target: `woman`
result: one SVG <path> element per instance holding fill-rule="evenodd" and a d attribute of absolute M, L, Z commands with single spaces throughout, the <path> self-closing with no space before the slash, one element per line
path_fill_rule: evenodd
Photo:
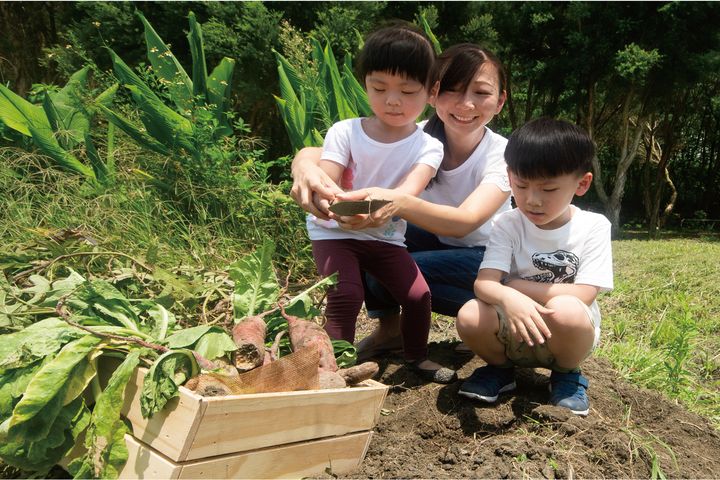
<path fill-rule="evenodd" d="M 444 157 L 436 177 L 419 197 L 403 194 L 386 189 L 370 188 L 345 193 L 317 167 L 321 148 L 306 148 L 297 153 L 292 168 L 294 184 L 290 194 L 302 208 L 321 219 L 337 219 L 344 228 L 357 229 L 382 225 L 395 215 L 408 221 L 406 244 L 431 289 L 433 311 L 454 317 L 464 303 L 474 298 L 473 283 L 483 256 L 494 216 L 510 208 L 510 191 L 504 159 L 504 150 L 507 140 L 489 129 L 486 125 L 502 110 L 506 97 L 506 77 L 501 64 L 493 54 L 473 44 L 460 44 L 449 48 L 439 56 L 433 74 L 433 85 L 429 102 L 437 111 L 423 128 L 444 143 Z M 380 318 L 379 328 L 358 344 L 358 357 L 362 359 L 401 348 L 398 306 L 380 284 L 367 277 L 366 305 L 370 318 Z M 359 200 L 368 198 L 384 199 L 393 201 L 373 214 L 339 218 L 327 210 L 330 202 L 336 200 Z"/>

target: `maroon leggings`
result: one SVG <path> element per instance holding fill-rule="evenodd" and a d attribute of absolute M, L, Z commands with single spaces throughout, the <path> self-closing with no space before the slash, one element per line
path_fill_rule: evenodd
<path fill-rule="evenodd" d="M 312 250 L 319 273 L 324 277 L 338 271 L 338 284 L 329 290 L 325 314 L 327 321 L 325 328 L 331 338 L 354 342 L 356 321 L 364 300 L 363 271 L 367 271 L 381 283 L 402 307 L 400 322 L 403 341 L 404 355 L 407 360 L 416 360 L 426 358 L 431 315 L 429 287 L 414 261 L 405 248 L 380 241 L 343 239 L 339 240 L 312 240 Z"/>

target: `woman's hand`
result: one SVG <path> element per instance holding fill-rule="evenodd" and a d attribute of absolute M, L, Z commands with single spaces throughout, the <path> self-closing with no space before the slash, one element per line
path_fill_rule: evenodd
<path fill-rule="evenodd" d="M 404 195 L 393 190 L 374 187 L 348 192 L 346 192 L 336 195 L 336 201 L 356 201 L 374 199 L 390 200 L 392 202 L 369 214 L 362 214 L 351 216 L 338 216 L 331 213 L 330 216 L 337 221 L 341 228 L 352 230 L 356 230 L 379 227 L 384 225 L 400 212 L 404 197 Z"/>
<path fill-rule="evenodd" d="M 297 204 L 306 211 L 314 215 L 319 218 L 326 220 L 330 218 L 327 208 L 330 202 L 334 200 L 336 194 L 342 193 L 342 189 L 316 164 L 308 163 L 303 164 L 302 168 L 293 168 L 293 175 L 294 180 L 290 195 Z"/>

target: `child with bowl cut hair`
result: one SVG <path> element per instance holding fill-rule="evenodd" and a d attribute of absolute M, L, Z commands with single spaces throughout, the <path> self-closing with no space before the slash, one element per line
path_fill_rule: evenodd
<path fill-rule="evenodd" d="M 358 73 L 366 88 L 373 116 L 341 121 L 333 125 L 326 135 L 319 165 L 334 182 L 348 190 L 371 187 L 391 188 L 403 193 L 418 195 L 433 177 L 443 158 L 442 143 L 428 135 L 415 122 L 425 108 L 429 94 L 429 77 L 435 58 L 434 50 L 425 36 L 408 26 L 396 25 L 377 30 L 368 37 L 358 58 Z M 405 220 L 398 218 L 380 227 L 351 230 L 341 228 L 335 220 L 323 220 L 308 214 L 307 227 L 317 268 L 323 277 L 338 271 L 338 285 L 329 291 L 325 313 L 327 320 L 325 328 L 331 338 L 353 342 L 357 318 L 364 300 L 363 272 L 368 272 L 380 281 L 402 307 L 400 326 L 405 359 L 408 365 L 427 380 L 444 383 L 456 380 L 455 371 L 441 366 L 427 358 L 427 343 L 430 325 L 430 292 L 426 282 L 404 245 Z M 343 220 L 341 216 L 331 214 L 330 219 Z"/>
<path fill-rule="evenodd" d="M 456 325 L 460 338 L 488 364 L 477 369 L 459 388 L 460 395 L 487 402 L 495 402 L 500 394 L 515 389 L 514 366 L 550 368 L 551 404 L 570 409 L 574 414 L 587 415 L 589 411 L 588 381 L 580 372 L 579 366 L 598 344 L 601 316 L 596 300 L 597 293 L 613 288 L 610 222 L 602 215 L 581 210 L 571 204 L 574 196 L 585 194 L 591 185 L 594 148 L 592 141 L 582 129 L 568 122 L 547 118 L 542 118 L 527 123 L 512 134 L 505 151 L 511 189 L 517 208 L 499 216 L 494 226 L 474 287 L 477 298 L 465 304 L 459 312 Z"/>

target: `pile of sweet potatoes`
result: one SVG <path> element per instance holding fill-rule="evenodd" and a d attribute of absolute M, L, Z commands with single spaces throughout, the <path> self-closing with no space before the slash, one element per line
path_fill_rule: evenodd
<path fill-rule="evenodd" d="M 237 348 L 232 357 L 232 364 L 212 372 L 204 373 L 188 381 L 186 387 L 206 396 L 308 389 L 341 388 L 357 384 L 374 376 L 378 371 L 378 366 L 374 361 L 344 369 L 339 369 L 335 357 L 332 343 L 328 335 L 320 325 L 288 314 L 281 308 L 282 314 L 288 324 L 287 332 L 293 353 L 278 359 L 279 342 L 286 331 L 281 331 L 276 337 L 272 347 L 266 348 L 267 327 L 263 315 L 247 317 L 232 328 L 232 336 Z M 268 382 L 268 378 L 273 378 L 275 382 Z M 287 378 L 286 383 L 281 380 Z"/>

